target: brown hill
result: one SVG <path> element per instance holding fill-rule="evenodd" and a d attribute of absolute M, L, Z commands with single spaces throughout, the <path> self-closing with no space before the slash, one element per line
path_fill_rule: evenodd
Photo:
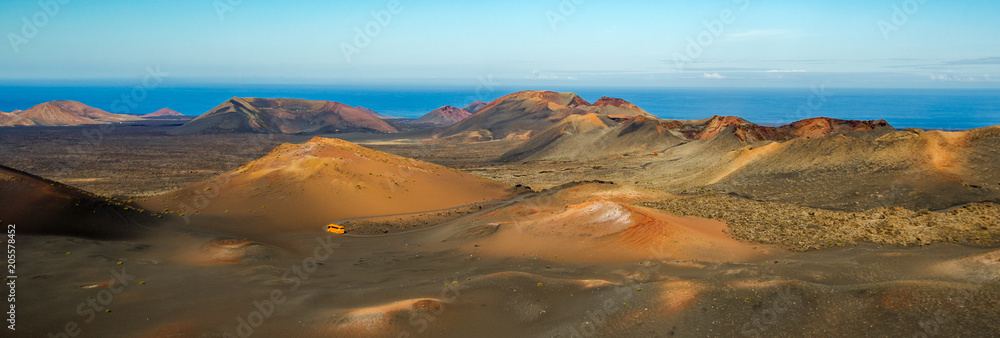
<path fill-rule="evenodd" d="M 163 117 L 181 117 L 186 116 L 180 113 L 169 108 L 163 108 L 155 112 L 140 116 L 144 118 Z"/>
<path fill-rule="evenodd" d="M 481 110 L 488 105 L 488 103 L 481 101 L 476 101 L 472 103 L 471 103 L 463 108 L 462 109 L 470 113 L 474 114 Z"/>
<path fill-rule="evenodd" d="M 32 121 L 34 125 L 45 126 L 69 126 L 95 124 L 105 124 L 139 120 L 139 117 L 131 115 L 109 113 L 103 110 L 91 107 L 76 101 L 52 101 L 37 105 L 27 110 L 15 113 L 21 117 Z M 20 123 L 24 123 L 22 119 Z"/>
<path fill-rule="evenodd" d="M 416 124 L 424 124 L 440 126 L 449 126 L 459 122 L 472 115 L 470 112 L 451 106 L 444 106 L 428 113 L 413 122 Z"/>
<path fill-rule="evenodd" d="M 713 191 L 730 193 L 753 199 L 781 202 L 820 208 L 856 211 L 879 207 L 899 206 L 914 210 L 926 209 L 937 210 L 967 203 L 1000 200 L 1000 146 L 1000 126 L 955 132 L 909 130 L 888 132 L 876 137 L 881 130 L 851 132 L 832 136 L 813 138 L 801 137 L 782 142 L 746 142 L 731 132 L 737 127 L 733 126 L 711 140 L 693 140 L 665 151 L 643 171 L 635 174 L 634 180 L 656 182 L 666 189 L 686 190 L 692 187 L 704 187 Z"/>
<path fill-rule="evenodd" d="M 4 225 L 15 223 L 17 234 L 28 234 L 70 236 L 100 239 L 115 239 L 128 237 L 141 233 L 143 226 L 157 222 L 157 218 L 150 213 L 124 203 L 98 196 L 76 188 L 0 165 L 0 194 L 4 201 L 0 205 L 0 214 Z"/>
<path fill-rule="evenodd" d="M 719 163 L 720 170 L 708 183 L 726 187 L 740 193 L 759 195 L 770 195 L 784 200 L 788 197 L 822 207 L 851 210 L 874 206 L 901 206 L 913 209 L 941 209 L 972 202 L 1000 200 L 1000 136 L 1000 127 L 989 127 L 961 132 L 949 132 L 912 130 L 893 132 L 876 139 L 841 136 L 812 139 L 802 138 L 755 148 L 747 148 L 731 153 L 731 159 Z M 852 200 L 843 197 L 854 196 Z"/>
<path fill-rule="evenodd" d="M 543 160 L 586 160 L 618 155 L 641 153 L 647 154 L 654 151 L 661 151 L 686 141 L 662 127 L 659 120 L 640 115 L 622 120 L 592 113 L 585 115 L 572 115 L 526 141 L 500 157 L 500 161 Z"/>
<path fill-rule="evenodd" d="M 31 120 L 14 113 L 0 112 L 0 127 L 19 126 L 33 126 L 36 124 Z"/>
<path fill-rule="evenodd" d="M 448 139 L 476 139 L 480 140 L 517 139 L 525 139 L 548 128 L 571 115 L 582 115 L 590 113 L 601 115 L 643 115 L 652 116 L 633 105 L 615 101 L 610 99 L 603 100 L 602 105 L 592 105 L 574 93 L 559 93 L 548 91 L 522 91 L 505 96 L 494 101 L 470 117 L 442 131 L 437 137 Z M 474 138 L 468 136 L 473 134 L 478 136 Z"/>
<path fill-rule="evenodd" d="M 324 225 L 350 217 L 385 215 L 433 210 L 507 198 L 511 193 L 506 185 L 429 163 L 379 152 L 344 141 L 317 137 L 303 144 L 283 144 L 267 155 L 235 170 L 196 184 L 151 199 L 146 205 L 151 208 L 178 210 L 179 203 L 201 199 L 206 202 L 198 214 L 260 217 L 277 228 L 272 229 L 320 231 Z"/>
<path fill-rule="evenodd" d="M 399 131 L 379 118 L 357 108 L 334 102 L 293 99 L 233 98 L 169 133 L 178 135 L 193 134 L 235 133 L 296 134 L 312 134 L 346 132 L 376 132 L 391 133 Z"/>

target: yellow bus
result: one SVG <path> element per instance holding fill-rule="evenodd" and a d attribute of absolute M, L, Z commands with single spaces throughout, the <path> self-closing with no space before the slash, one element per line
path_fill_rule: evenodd
<path fill-rule="evenodd" d="M 339 234 L 343 234 L 346 232 L 344 227 L 340 225 L 334 224 L 328 224 L 327 227 L 326 231 L 332 233 Z"/>

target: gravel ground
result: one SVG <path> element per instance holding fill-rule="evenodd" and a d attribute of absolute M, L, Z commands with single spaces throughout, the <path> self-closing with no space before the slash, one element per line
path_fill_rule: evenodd
<path fill-rule="evenodd" d="M 789 245 L 793 250 L 805 251 L 838 246 L 855 245 L 860 242 L 907 246 L 946 242 L 991 247 L 1000 246 L 1000 205 L 993 203 L 975 203 L 940 212 L 914 211 L 898 207 L 878 208 L 858 212 L 833 211 L 773 202 L 763 202 L 725 195 L 706 194 L 683 197 L 638 205 L 667 211 L 680 215 L 715 219 L 727 222 L 730 235 L 734 238 L 762 243 Z"/>

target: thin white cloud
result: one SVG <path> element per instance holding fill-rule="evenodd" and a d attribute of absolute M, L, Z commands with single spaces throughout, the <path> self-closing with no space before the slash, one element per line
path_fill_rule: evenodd
<path fill-rule="evenodd" d="M 727 77 L 718 73 L 705 73 L 700 77 L 703 79 L 724 79 Z"/>
<path fill-rule="evenodd" d="M 930 75 L 930 80 L 937 82 L 993 82 L 989 74 L 984 74 L 981 76 L 964 75 L 950 74 L 934 74 Z"/>
<path fill-rule="evenodd" d="M 552 73 L 542 73 L 540 70 L 537 69 L 533 70 L 531 75 L 527 76 L 527 78 L 534 79 L 541 79 L 556 80 L 560 77 Z"/>
<path fill-rule="evenodd" d="M 784 36 L 794 36 L 790 32 L 783 30 L 749 30 L 747 31 L 728 34 L 722 37 L 725 40 L 751 40 L 759 38 L 767 37 Z"/>

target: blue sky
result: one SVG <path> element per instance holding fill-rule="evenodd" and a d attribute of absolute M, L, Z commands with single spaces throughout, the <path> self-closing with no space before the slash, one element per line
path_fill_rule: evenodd
<path fill-rule="evenodd" d="M 397 8 L 390 1 L 269 1 L 253 0 L 93 1 L 41 0 L 60 5 L 43 8 L 38 1 L 6 0 L 0 2 L 0 79 L 9 83 L 58 80 L 131 79 L 145 75 L 147 67 L 156 66 L 178 81 L 229 83 L 433 84 L 469 84 L 487 80 L 507 86 L 576 86 L 783 87 L 798 86 L 972 88 L 1000 88 L 1000 1 L 883 0 L 799 1 L 784 0 L 664 1 L 522 0 L 489 2 L 400 0 Z M 358 30 L 374 33 L 358 39 Z M 372 12 L 383 12 L 381 24 Z"/>

